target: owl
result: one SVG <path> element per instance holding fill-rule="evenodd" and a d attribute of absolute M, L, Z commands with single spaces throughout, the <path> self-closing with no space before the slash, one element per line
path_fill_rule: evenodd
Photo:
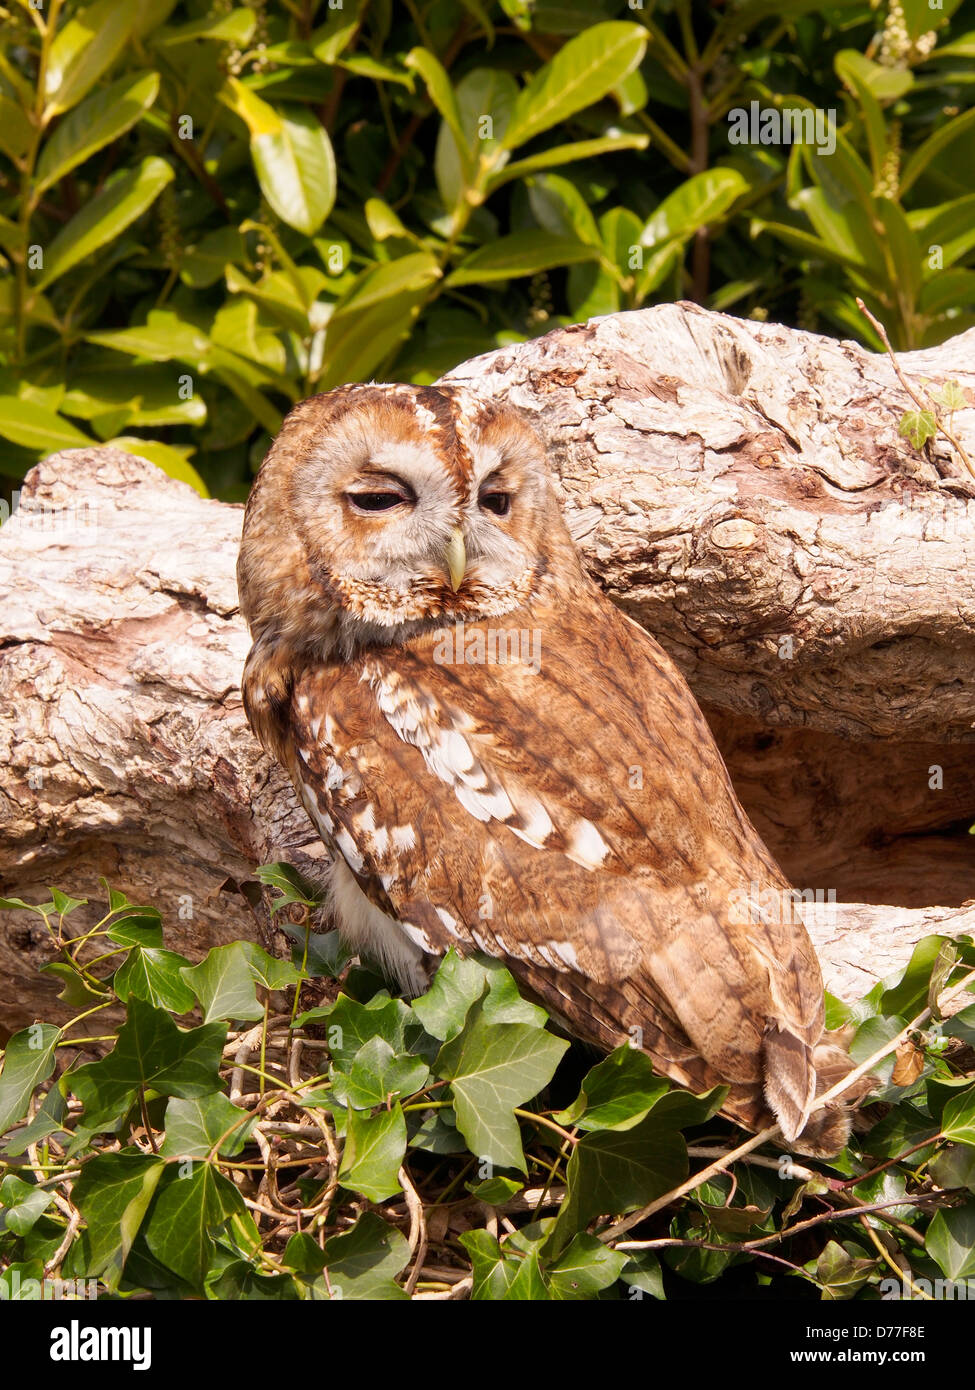
<path fill-rule="evenodd" d="M 780 870 L 739 805 L 721 755 L 686 683 L 658 643 L 617 609 L 586 574 L 562 517 L 539 441 L 519 412 L 452 386 L 349 385 L 305 401 L 290 411 L 263 464 L 247 504 L 238 568 L 241 607 L 253 638 L 242 679 L 246 716 L 265 749 L 282 764 L 330 854 L 330 904 L 348 946 L 379 961 L 405 992 L 420 993 L 438 959 L 452 946 L 498 958 L 567 1032 L 607 1050 L 625 1042 L 644 1048 L 659 1071 L 695 1091 L 728 1084 L 724 1113 L 749 1129 L 777 1123 L 786 1141 L 804 1153 L 835 1153 L 849 1134 L 850 1108 L 837 1104 L 809 1116 L 815 1098 L 852 1069 L 850 1059 L 825 1030 L 819 965 Z"/>

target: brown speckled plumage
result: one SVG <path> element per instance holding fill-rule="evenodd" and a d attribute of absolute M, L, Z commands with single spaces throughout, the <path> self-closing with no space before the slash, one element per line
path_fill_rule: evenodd
<path fill-rule="evenodd" d="M 643 1046 L 661 1071 L 696 1090 L 729 1083 L 725 1112 L 753 1129 L 777 1118 L 787 1139 L 808 1152 L 834 1152 L 846 1138 L 848 1115 L 835 1107 L 806 1121 L 810 1105 L 851 1063 L 823 1032 L 822 980 L 805 928 L 790 916 L 742 921 L 730 906 L 748 892 L 789 889 L 786 881 L 739 805 L 721 756 L 687 685 L 657 642 L 620 614 L 585 575 L 559 512 L 535 438 L 515 413 L 449 388 L 353 386 L 304 402 L 291 413 L 265 462 L 248 506 L 238 573 L 242 605 L 255 640 L 243 678 L 248 718 L 266 748 L 282 762 L 341 869 L 334 895 L 340 924 L 416 986 L 423 961 L 454 945 L 495 955 L 576 1034 L 608 1049 L 627 1039 Z M 356 489 L 394 485 L 413 495 L 389 511 L 360 515 Z M 449 536 L 458 528 L 466 536 L 467 570 L 455 591 L 441 558 Z M 506 516 L 486 512 L 485 485 L 511 499 Z M 519 659 L 484 660 L 501 630 Z"/>

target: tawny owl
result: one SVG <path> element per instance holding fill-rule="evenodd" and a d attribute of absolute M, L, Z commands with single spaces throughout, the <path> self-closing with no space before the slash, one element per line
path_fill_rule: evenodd
<path fill-rule="evenodd" d="M 814 1098 L 851 1068 L 849 1058 L 824 1035 L 822 975 L 804 928 L 789 912 L 733 910 L 742 900 L 788 902 L 787 882 L 737 801 L 721 755 L 685 682 L 659 644 L 619 612 L 585 574 L 562 518 L 538 440 L 517 412 L 450 387 L 361 385 L 308 399 L 290 412 L 263 465 L 247 506 L 238 571 L 241 606 L 254 638 L 242 682 L 247 715 L 263 746 L 282 763 L 333 858 L 330 883 L 335 914 L 347 942 L 381 961 L 407 991 L 422 988 L 430 965 L 452 945 L 500 958 L 573 1034 L 607 1048 L 636 1039 L 663 1073 L 698 1091 L 728 1082 L 727 1114 L 752 1129 L 776 1121 L 787 1140 L 806 1152 L 833 1152 L 845 1142 L 850 1118 L 841 1107 L 808 1116 Z"/>

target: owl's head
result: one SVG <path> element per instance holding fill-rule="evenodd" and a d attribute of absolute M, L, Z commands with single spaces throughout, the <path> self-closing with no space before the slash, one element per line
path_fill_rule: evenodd
<path fill-rule="evenodd" d="M 247 507 L 238 572 L 242 609 L 255 637 L 274 634 L 295 650 L 340 646 L 346 651 L 369 642 L 396 640 L 425 627 L 510 613 L 530 600 L 544 577 L 554 571 L 556 551 L 572 550 L 536 436 L 514 409 L 478 399 L 460 388 L 370 384 L 343 387 L 300 403 L 288 416 L 264 462 Z"/>

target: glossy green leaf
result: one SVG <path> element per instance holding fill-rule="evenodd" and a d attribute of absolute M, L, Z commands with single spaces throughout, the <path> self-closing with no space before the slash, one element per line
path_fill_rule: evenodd
<path fill-rule="evenodd" d="M 160 1148 L 161 1155 L 170 1158 L 207 1159 L 219 1144 L 219 1154 L 232 1158 L 243 1150 L 259 1117 L 256 1113 L 249 1113 L 232 1104 L 225 1095 L 217 1093 L 189 1099 L 174 1097 L 167 1104 L 165 1119 L 165 1139 Z"/>
<path fill-rule="evenodd" d="M 36 170 L 34 187 L 37 194 L 54 184 L 99 149 L 119 138 L 134 125 L 155 102 L 159 88 L 159 73 L 147 72 L 122 78 L 108 87 L 93 94 L 61 119 L 53 135 L 44 146 Z"/>
<path fill-rule="evenodd" d="M 165 160 L 154 155 L 144 159 L 134 168 L 112 178 L 102 191 L 86 204 L 56 236 L 44 254 L 44 268 L 36 282 L 36 288 L 41 289 L 51 284 L 80 262 L 114 239 L 149 208 L 164 187 L 173 180 L 173 170 Z"/>
<path fill-rule="evenodd" d="M 530 209 L 535 219 L 544 230 L 556 236 L 575 238 L 591 246 L 602 249 L 602 239 L 595 219 L 586 200 L 570 180 L 555 174 L 543 174 L 525 179 Z"/>
<path fill-rule="evenodd" d="M 618 1217 L 653 1201 L 681 1184 L 687 1176 L 688 1164 L 686 1146 L 679 1132 L 651 1113 L 641 1123 L 627 1130 L 603 1130 L 583 1135 L 572 1151 L 567 1172 L 568 1190 L 557 1218 L 552 1238 L 552 1248 L 560 1248 L 595 1217 L 601 1215 Z"/>
<path fill-rule="evenodd" d="M 642 1121 L 669 1088 L 669 1081 L 655 1074 L 649 1056 L 624 1044 L 595 1066 L 584 1079 L 580 1093 L 573 1105 L 556 1116 L 557 1122 L 568 1127 L 576 1125 L 587 1131 L 606 1129 L 628 1130 Z"/>
<path fill-rule="evenodd" d="M 243 263 L 246 254 L 243 235 L 236 227 L 224 226 L 206 234 L 184 255 L 180 267 L 180 276 L 184 283 L 193 288 L 207 288 L 220 280 L 228 266 Z"/>
<path fill-rule="evenodd" d="M 493 68 L 476 68 L 466 74 L 457 85 L 455 96 L 458 122 L 463 138 L 461 146 L 456 131 L 446 119 L 441 124 L 436 145 L 435 166 L 437 185 L 446 207 L 452 208 L 459 202 L 474 176 L 473 172 L 480 160 L 489 161 L 495 157 L 508 124 L 518 93 L 517 83 L 509 72 Z"/>
<path fill-rule="evenodd" d="M 551 61 L 538 71 L 519 96 L 503 140 L 504 148 L 515 149 L 549 128 L 566 120 L 580 110 L 599 101 L 640 63 L 646 49 L 648 33 L 640 24 L 623 21 L 611 21 L 594 25 L 568 42 Z"/>
<path fill-rule="evenodd" d="M 145 1229 L 146 1242 L 151 1252 L 161 1263 L 194 1288 L 201 1288 L 215 1252 L 214 1233 L 236 1213 L 245 1211 L 243 1200 L 233 1183 L 207 1162 L 193 1162 L 184 1174 L 184 1165 L 168 1166 Z"/>
<path fill-rule="evenodd" d="M 161 29 L 154 35 L 153 43 L 158 46 L 171 48 L 197 40 L 206 40 L 224 43 L 231 43 L 242 48 L 250 42 L 257 22 L 255 12 L 249 8 L 237 8 L 225 14 L 212 15 L 172 28 Z"/>
<path fill-rule="evenodd" d="M 195 1006 L 195 994 L 182 980 L 180 970 L 191 964 L 184 956 L 168 950 L 135 946 L 115 973 L 112 982 L 113 990 L 123 1002 L 134 996 L 142 999 L 156 1006 L 178 1014 L 186 1013 Z"/>
<path fill-rule="evenodd" d="M 96 442 L 55 412 L 15 396 L 0 396 L 0 436 L 41 453 L 53 453 L 63 449 L 91 446 Z"/>
<path fill-rule="evenodd" d="M 406 1292 L 393 1281 L 409 1262 L 409 1245 L 401 1232 L 373 1212 L 364 1212 L 352 1229 L 340 1235 L 330 1237 L 324 1245 L 330 1287 L 335 1295 L 345 1300 L 389 1300 L 406 1299 Z"/>
<path fill-rule="evenodd" d="M 163 1094 L 194 1098 L 222 1089 L 217 1069 L 226 1037 L 226 1025 L 214 1022 L 182 1032 L 167 1013 L 133 996 L 129 999 L 127 1021 L 120 1029 L 115 1047 L 104 1059 L 84 1065 L 71 1073 L 71 1088 L 85 1106 L 84 1123 L 91 1130 L 118 1120 L 130 1106 L 140 1086 Z"/>
<path fill-rule="evenodd" d="M 132 6 L 118 4 L 115 0 L 96 0 L 96 2 L 73 14 L 59 30 L 51 45 L 44 74 L 45 120 L 74 106 L 83 98 L 102 74 L 115 60 L 129 36 L 133 21 Z"/>
<path fill-rule="evenodd" d="M 8 1174 L 0 1183 L 0 1233 L 5 1229 L 18 1236 L 26 1235 L 53 1202 L 54 1194 L 25 1181 L 13 1174 Z"/>
<path fill-rule="evenodd" d="M 531 229 L 511 234 L 476 250 L 466 257 L 447 279 L 446 284 L 450 287 L 474 284 L 486 284 L 535 274 L 542 270 L 598 259 L 600 253 L 596 247 L 587 246 L 573 238 L 556 236 L 543 230 Z"/>
<path fill-rule="evenodd" d="M 961 1280 L 975 1277 L 975 1201 L 968 1201 L 964 1205 L 948 1209 L 939 1209 L 932 1218 L 925 1237 L 926 1251 L 935 1261 L 948 1279 Z"/>
<path fill-rule="evenodd" d="M 738 197 L 749 190 L 744 178 L 736 170 L 718 168 L 692 176 L 662 202 L 643 228 L 639 243 L 645 247 L 654 248 L 676 238 L 687 238 L 702 227 L 722 217 Z"/>
<path fill-rule="evenodd" d="M 470 185 L 473 160 L 469 138 L 464 128 L 458 103 L 448 75 L 436 57 L 425 48 L 414 48 L 406 56 L 405 65 L 409 70 L 417 72 L 426 86 L 429 97 L 452 133 L 460 166 L 461 180 L 465 187 Z"/>
<path fill-rule="evenodd" d="M 529 1024 L 495 1024 L 484 1018 L 484 1006 L 479 1000 L 472 1008 L 462 1033 L 444 1044 L 436 1060 L 435 1074 L 449 1081 L 458 1126 L 473 1154 L 492 1163 L 495 1168 L 526 1170 L 518 1126 L 513 1109 L 535 1096 L 551 1079 L 568 1043 Z"/>
<path fill-rule="evenodd" d="M 348 1125 L 339 1174 L 339 1182 L 374 1202 L 380 1202 L 402 1192 L 397 1175 L 405 1157 L 407 1136 L 402 1107 L 396 1103 L 372 1117 L 363 1111 L 353 1110 L 348 1111 Z"/>
<path fill-rule="evenodd" d="M 12 1036 L 3 1051 L 3 1070 L 0 1074 L 0 1135 L 26 1116 L 34 1088 L 47 1079 L 54 1070 L 54 1051 L 62 1031 L 49 1023 L 33 1023 Z"/>
<path fill-rule="evenodd" d="M 463 957 L 452 946 L 445 955 L 427 992 L 413 1001 L 413 1010 L 431 1036 L 443 1042 L 462 1032 L 468 1011 L 481 999 L 483 1016 L 488 1023 L 521 1023 L 542 1029 L 546 1022 L 545 1011 L 522 998 L 510 972 L 497 960 L 482 955 Z"/>
<path fill-rule="evenodd" d="M 338 304 L 328 323 L 325 339 L 323 372 L 318 384 L 323 390 L 348 381 L 369 380 L 384 361 L 408 335 L 441 271 L 435 259 L 427 253 L 417 252 L 391 262 L 373 265 L 357 277 L 350 292 Z"/>
<path fill-rule="evenodd" d="M 254 979 L 242 942 L 233 942 L 225 946 L 212 948 L 200 965 L 181 968 L 181 977 L 195 994 L 204 1010 L 207 1024 L 215 1019 L 257 1020 L 263 1016 L 264 1010 L 256 996 Z"/>
<path fill-rule="evenodd" d="M 14 100 L 0 92 L 0 150 L 14 161 L 21 159 L 29 150 L 33 137 L 33 127 L 24 109 Z"/>
<path fill-rule="evenodd" d="M 327 133 L 312 113 L 303 107 L 291 106 L 277 110 L 232 76 L 221 94 L 222 98 L 248 126 L 252 157 L 261 188 L 272 209 L 288 225 L 308 235 L 317 231 L 331 211 L 335 201 L 336 175 L 334 155 Z"/>
<path fill-rule="evenodd" d="M 506 165 L 490 175 L 486 182 L 487 190 L 492 192 L 505 183 L 547 170 L 561 167 L 569 163 L 624 151 L 646 149 L 650 142 L 648 136 L 630 133 L 621 133 L 612 135 L 560 145 Z"/>
<path fill-rule="evenodd" d="M 945 122 L 916 149 L 904 165 L 900 179 L 900 192 L 901 198 L 928 168 L 932 162 L 957 141 L 963 139 L 965 143 L 962 150 L 955 152 L 956 156 L 970 161 L 975 145 L 975 106 Z"/>
<path fill-rule="evenodd" d="M 209 493 L 203 479 L 188 461 L 186 455 L 192 450 L 184 446 L 179 448 L 134 436 L 118 436 L 106 441 L 107 445 L 143 458 L 152 463 L 168 476 L 190 486 L 202 497 L 208 497 Z"/>
<path fill-rule="evenodd" d="M 72 1201 L 86 1221 L 88 1238 L 87 1277 L 99 1276 L 112 1288 L 116 1288 L 129 1252 L 166 1167 L 162 1159 L 152 1155 L 129 1153 L 98 1154 L 87 1160 L 72 1188 Z"/>

